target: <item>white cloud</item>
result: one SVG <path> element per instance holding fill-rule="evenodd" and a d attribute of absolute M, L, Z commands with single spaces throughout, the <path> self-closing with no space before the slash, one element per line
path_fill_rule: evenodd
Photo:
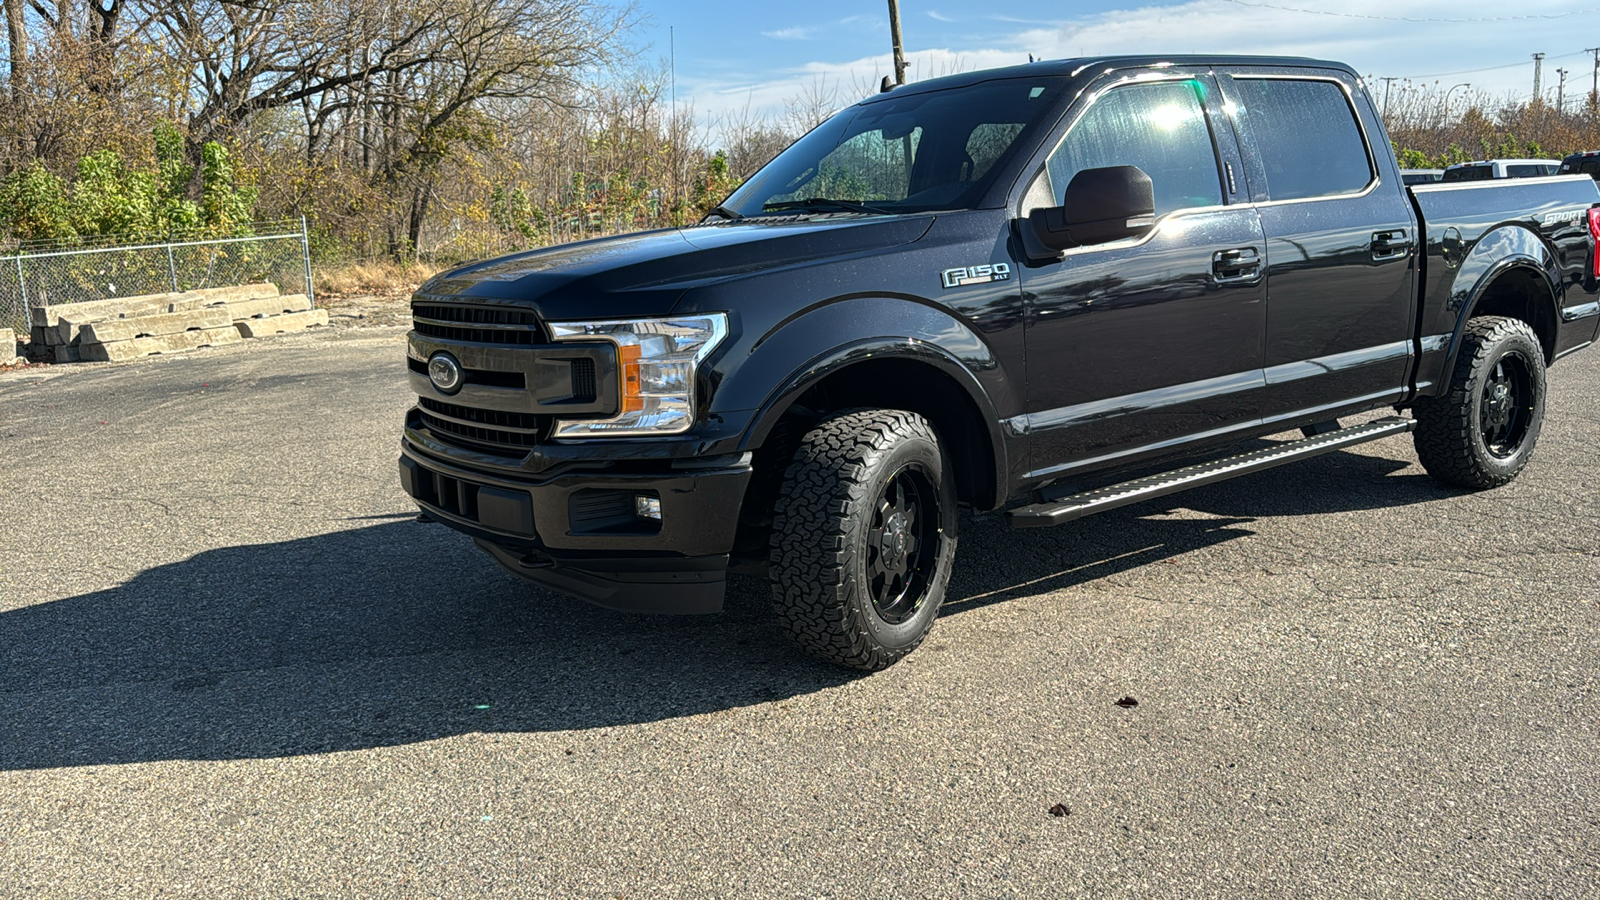
<path fill-rule="evenodd" d="M 954 23 L 959 21 L 959 20 L 943 14 L 936 10 L 927 10 L 926 15 L 936 21 L 944 23 Z"/>
<path fill-rule="evenodd" d="M 766 37 L 779 40 L 808 40 L 814 32 L 814 28 L 796 26 L 770 31 L 764 31 L 760 33 Z"/>

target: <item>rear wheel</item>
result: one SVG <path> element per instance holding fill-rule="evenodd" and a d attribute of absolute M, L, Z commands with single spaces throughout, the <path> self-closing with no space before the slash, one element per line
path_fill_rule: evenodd
<path fill-rule="evenodd" d="M 822 420 L 807 433 L 787 470 L 778 497 L 772 533 L 770 576 L 775 610 L 786 632 L 802 649 L 819 659 L 857 669 L 875 670 L 887 667 L 917 647 L 931 628 L 944 597 L 956 548 L 956 501 L 953 475 L 934 428 L 920 416 L 903 410 L 849 410 Z"/>
<path fill-rule="evenodd" d="M 1431 475 L 1447 483 L 1470 488 L 1492 488 L 1508 483 L 1527 465 L 1541 429 L 1545 403 L 1546 379 L 1543 353 L 1536 336 L 1524 321 L 1501 317 L 1480 317 L 1468 321 L 1447 394 L 1439 397 L 1418 399 L 1415 408 L 1418 425 L 1413 437 L 1420 460 Z"/>

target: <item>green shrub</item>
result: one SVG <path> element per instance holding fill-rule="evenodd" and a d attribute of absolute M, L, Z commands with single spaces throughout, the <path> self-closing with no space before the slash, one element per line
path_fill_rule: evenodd
<path fill-rule="evenodd" d="M 26 168 L 15 171 L 0 180 L 0 229 L 21 240 L 45 240 L 70 238 L 76 235 L 72 222 L 68 190 L 61 178 L 46 170 L 37 159 Z"/>

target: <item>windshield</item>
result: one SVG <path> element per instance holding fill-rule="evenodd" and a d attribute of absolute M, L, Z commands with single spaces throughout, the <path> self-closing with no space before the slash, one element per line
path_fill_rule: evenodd
<path fill-rule="evenodd" d="M 1024 134 L 1049 125 L 1041 121 L 1066 86 L 1064 77 L 1004 79 L 945 90 L 890 97 L 844 109 L 807 134 L 760 170 L 723 204 L 723 208 L 744 216 L 815 212 L 871 212 L 894 213 L 970 208 L 979 202 L 993 177 L 1020 145 Z"/>

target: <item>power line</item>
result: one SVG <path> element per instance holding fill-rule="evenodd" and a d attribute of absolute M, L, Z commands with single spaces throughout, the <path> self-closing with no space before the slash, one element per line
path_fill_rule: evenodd
<path fill-rule="evenodd" d="M 1241 0 L 1225 0 L 1235 4 L 1250 7 L 1345 18 L 1420 23 L 1480 23 L 1528 20 L 1545 20 L 1562 18 L 1580 14 L 1600 12 L 1600 7 L 1583 9 L 1553 14 L 1538 14 L 1492 17 L 1446 18 L 1410 17 L 1371 15 L 1299 8 Z"/>
<path fill-rule="evenodd" d="M 1402 76 L 1408 80 L 1420 80 L 1430 78 L 1437 78 L 1458 75 L 1500 70 L 1526 66 L 1528 62 L 1522 61 L 1507 64 L 1473 69 L 1438 73 L 1432 73 L 1420 75 Z M 1590 51 L 1576 51 L 1576 52 L 1546 57 L 1552 61 L 1578 56 Z"/>

